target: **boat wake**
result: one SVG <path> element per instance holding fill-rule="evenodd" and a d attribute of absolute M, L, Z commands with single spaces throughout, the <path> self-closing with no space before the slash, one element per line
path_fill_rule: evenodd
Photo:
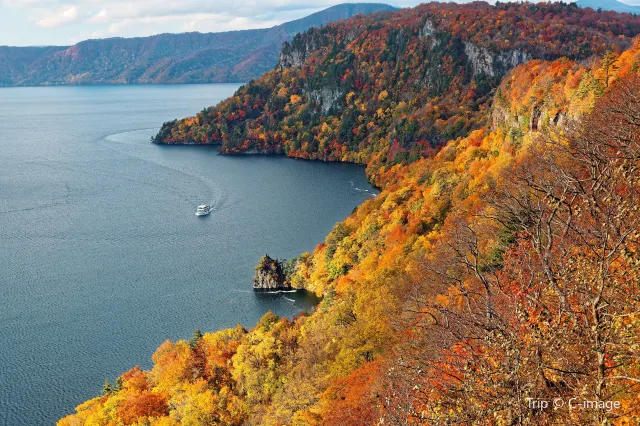
<path fill-rule="evenodd" d="M 191 181 L 198 182 L 192 188 L 200 188 L 199 190 L 187 192 L 183 185 L 176 186 L 166 179 L 155 184 L 154 179 L 144 180 L 146 184 L 159 187 L 172 192 L 177 196 L 192 206 L 196 206 L 208 199 L 212 212 L 219 211 L 228 207 L 227 196 L 218 183 L 203 173 L 194 173 L 190 168 L 180 167 L 173 162 L 165 160 L 166 156 L 160 156 L 156 146 L 149 142 L 150 136 L 156 132 L 157 128 L 146 128 L 111 134 L 106 136 L 101 139 L 109 149 L 133 159 L 141 161 L 154 166 L 158 166 L 168 171 L 178 173 Z"/>

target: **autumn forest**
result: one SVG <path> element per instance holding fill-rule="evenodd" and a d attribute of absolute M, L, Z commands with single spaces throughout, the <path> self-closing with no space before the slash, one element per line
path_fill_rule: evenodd
<path fill-rule="evenodd" d="M 357 17 L 306 31 L 284 44 L 277 67 L 240 88 L 234 96 L 189 118 L 165 123 L 152 142 L 160 144 L 216 144 L 224 155 L 269 154 L 312 160 L 352 162 L 366 165 L 367 178 L 382 190 L 341 221 L 314 250 L 287 262 L 287 282 L 322 297 L 315 311 L 290 319 L 267 313 L 259 322 L 213 332 L 196 331 L 191 340 L 163 343 L 153 355 L 153 368 L 145 372 L 137 366 L 104 386 L 101 394 L 79 406 L 58 425 L 543 425 L 632 425 L 640 423 L 640 42 L 640 16 L 578 8 L 574 3 L 430 3 L 414 8 Z"/>

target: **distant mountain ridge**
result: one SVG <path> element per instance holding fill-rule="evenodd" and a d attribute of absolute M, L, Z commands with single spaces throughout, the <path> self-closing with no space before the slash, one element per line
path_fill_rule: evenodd
<path fill-rule="evenodd" d="M 631 5 L 615 0 L 578 0 L 577 5 L 584 8 L 589 7 L 595 10 L 599 9 L 620 12 L 627 13 L 640 14 L 640 6 L 635 6 Z"/>
<path fill-rule="evenodd" d="M 0 86 L 66 85 L 71 84 L 188 83 L 208 83 L 241 82 L 256 78 L 274 67 L 278 59 L 282 43 L 292 39 L 297 33 L 332 22 L 350 18 L 356 15 L 395 10 L 391 5 L 373 3 L 338 5 L 297 20 L 285 23 L 271 28 L 213 33 L 162 34 L 148 37 L 128 38 L 115 38 L 84 41 L 72 46 L 22 47 L 0 46 Z"/>
<path fill-rule="evenodd" d="M 106 381 L 102 394 L 77 406 L 76 413 L 59 420 L 58 426 L 140 424 L 159 426 L 185 424 L 350 426 L 363 425 L 480 425 L 635 424 L 640 412 L 640 359 L 638 349 L 640 297 L 636 283 L 640 282 L 640 183 L 638 151 L 640 147 L 640 15 L 596 10 L 562 2 L 473 2 L 469 3 L 429 3 L 391 13 L 360 17 L 308 30 L 284 45 L 277 68 L 239 88 L 234 96 L 191 117 L 165 123 L 153 142 L 169 144 L 217 144 L 221 154 L 272 154 L 304 159 L 366 164 L 366 174 L 381 191 L 337 225 L 315 249 L 281 265 L 266 256 L 257 264 L 257 288 L 278 287 L 285 282 L 323 298 L 315 310 L 290 320 L 268 312 L 250 331 L 241 326 L 204 335 L 198 330 L 190 341 L 164 342 L 153 355 L 154 366 L 146 372 L 137 367 L 121 375 L 115 386 Z M 550 394 L 566 402 L 578 394 L 618 400 L 620 411 L 530 409 L 521 403 L 527 396 Z"/>
<path fill-rule="evenodd" d="M 256 153 L 283 154 L 297 158 L 366 163 L 371 176 L 385 167 L 430 155 L 447 141 L 461 137 L 484 125 L 486 105 L 501 79 L 511 68 L 535 59 L 551 60 L 563 57 L 579 60 L 627 48 L 640 31 L 640 16 L 581 8 L 574 3 L 498 3 L 494 6 L 480 1 L 465 4 L 432 2 L 390 14 L 358 18 L 306 31 L 285 44 L 276 69 L 240 88 L 235 96 L 190 118 L 165 123 L 153 141 L 157 144 L 219 144 L 222 154 Z M 421 105 L 416 113 L 410 105 Z"/>

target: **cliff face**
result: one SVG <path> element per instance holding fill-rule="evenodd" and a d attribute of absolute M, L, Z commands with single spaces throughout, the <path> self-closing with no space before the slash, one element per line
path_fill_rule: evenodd
<path fill-rule="evenodd" d="M 234 97 L 191 118 L 165 124 L 154 140 L 158 143 L 179 143 L 220 144 L 223 155 L 253 152 L 285 154 L 292 157 L 330 161 L 347 161 L 368 164 L 371 176 L 395 164 L 411 162 L 434 153 L 448 140 L 461 137 L 483 126 L 489 118 L 494 91 L 506 73 L 517 66 L 537 58 L 551 59 L 563 56 L 580 59 L 609 50 L 618 51 L 629 46 L 632 37 L 640 31 L 640 17 L 608 13 L 602 14 L 562 4 L 532 5 L 505 4 L 495 8 L 484 3 L 465 4 L 429 4 L 392 13 L 361 17 L 305 32 L 284 45 L 275 70 L 239 89 Z M 590 22 L 589 29 L 579 23 Z"/>
<path fill-rule="evenodd" d="M 289 68 L 302 67 L 306 61 L 307 57 L 311 55 L 312 52 L 324 47 L 329 40 L 327 36 L 327 32 L 320 29 L 312 29 L 307 32 L 304 37 L 295 37 L 292 42 L 285 42 L 282 47 L 278 62 L 276 67 L 282 71 Z"/>
<path fill-rule="evenodd" d="M 501 76 L 511 69 L 532 59 L 532 55 L 523 49 L 507 49 L 500 51 L 491 51 L 487 48 L 483 46 L 479 46 L 468 40 L 463 40 L 464 53 L 471 67 L 473 76 L 484 75 L 490 77 L 496 77 Z M 425 23 L 419 34 L 420 38 L 430 41 L 432 49 L 438 44 L 438 40 L 435 36 L 440 32 L 433 21 L 430 19 L 426 19 Z"/>
<path fill-rule="evenodd" d="M 502 130 L 513 137 L 526 134 L 539 134 L 543 132 L 570 131 L 572 126 L 579 122 L 595 102 L 596 98 L 605 92 L 610 83 L 606 78 L 599 77 L 591 70 L 585 71 L 585 64 L 563 58 L 551 64 L 540 60 L 530 61 L 527 65 L 507 74 L 497 91 L 493 103 L 489 122 L 492 130 Z M 619 61 L 613 59 L 614 55 L 608 54 L 602 60 L 602 73 L 612 73 L 620 68 Z M 634 57 L 638 55 L 639 44 L 637 43 L 622 55 L 623 61 L 628 61 L 628 57 Z M 592 67 L 595 62 L 589 61 Z M 527 83 L 522 82 L 525 78 Z"/>
<path fill-rule="evenodd" d="M 580 200 L 571 208 L 557 208 L 559 203 L 573 202 L 583 191 L 543 193 L 554 185 L 582 185 L 589 170 L 596 174 L 616 167 L 593 167 L 580 156 L 572 161 L 565 144 L 547 144 L 542 132 L 557 136 L 553 117 L 581 120 L 592 110 L 597 99 L 626 115 L 596 118 L 592 133 L 607 143 L 587 145 L 586 157 L 602 164 L 603 145 L 619 166 L 612 183 L 605 174 L 602 204 L 607 208 L 590 210 L 616 218 L 614 222 L 639 228 L 637 147 L 640 143 L 637 118 L 640 110 L 640 40 L 623 54 L 593 60 L 589 66 L 570 60 L 530 61 L 509 72 L 495 91 L 491 124 L 447 143 L 438 153 L 407 165 L 396 165 L 382 174 L 382 193 L 364 203 L 334 229 L 312 253 L 305 253 L 296 261 L 292 281 L 324 297 L 316 311 L 289 321 L 268 312 L 250 332 L 240 327 L 206 334 L 195 342 L 164 342 L 153 356 L 154 366 L 150 371 L 131 370 L 120 377 L 118 387 L 78 406 L 75 413 L 58 422 L 60 426 L 100 424 L 150 424 L 307 425 L 418 424 L 426 420 L 419 413 L 430 412 L 429 422 L 440 424 L 485 424 L 488 418 L 504 420 L 504 424 L 593 424 L 593 410 L 521 410 L 522 397 L 536 397 L 553 387 L 564 400 L 575 397 L 575 389 L 591 390 L 597 387 L 598 354 L 591 350 L 593 333 L 583 295 L 601 294 L 602 271 L 591 238 L 611 235 L 600 231 L 608 220 L 592 220 Z M 619 247 L 616 262 L 609 267 L 604 308 L 615 318 L 634 318 L 621 327 L 613 320 L 601 325 L 616 344 L 602 350 L 613 360 L 609 376 L 640 372 L 638 358 L 632 356 L 640 330 L 637 282 L 640 278 L 637 238 L 619 244 L 616 238 L 608 243 Z M 622 402 L 623 410 L 602 412 L 607 421 L 633 423 L 640 415 L 638 389 L 612 380 L 606 391 Z M 289 277 L 284 264 L 266 255 L 256 269 L 257 286 L 275 288 Z M 564 220 L 550 222 L 557 250 L 538 252 L 539 223 L 550 214 Z M 540 359 L 565 362 L 550 375 Z M 563 273 L 547 278 L 541 258 Z M 585 321 L 566 321 L 567 308 Z M 590 237 L 586 241 L 571 234 L 577 229 Z M 572 164 L 580 166 L 576 174 L 564 175 Z M 563 306 L 558 296 L 565 291 L 571 296 Z M 554 287 L 554 276 L 562 276 L 562 288 Z M 612 137 L 598 135 L 604 126 Z M 576 221 L 564 221 L 568 214 L 575 214 Z M 542 314 L 540 300 L 550 315 Z"/>
<path fill-rule="evenodd" d="M 637 237 L 619 241 L 618 235 L 638 236 L 640 180 L 638 174 L 640 90 L 640 38 L 622 54 L 610 53 L 588 61 L 531 59 L 564 53 L 579 59 L 606 45 L 613 50 L 631 41 L 623 32 L 613 40 L 604 28 L 627 28 L 624 15 L 618 20 L 565 5 L 506 4 L 494 8 L 476 5 L 428 5 L 383 19 L 361 20 L 324 29 L 324 47 L 309 51 L 301 35 L 297 59 L 242 88 L 236 96 L 194 118 L 166 124 L 160 142 L 222 143 L 222 152 L 239 153 L 257 149 L 302 157 L 367 162 L 370 171 L 384 161 L 375 178 L 382 190 L 336 226 L 316 249 L 287 264 L 265 256 L 256 269 L 255 285 L 271 289 L 289 281 L 324 297 L 316 311 L 289 321 L 268 312 L 252 331 L 239 328 L 206 334 L 197 345 L 166 342 L 155 352 L 153 369 L 145 374 L 136 368 L 122 376 L 120 389 L 82 404 L 59 426 L 134 421 L 156 424 L 207 423 L 271 425 L 454 424 L 583 424 L 624 422 L 632 424 L 640 417 L 640 391 L 626 383 L 610 380 L 603 399 L 622 400 L 622 411 L 523 409 L 521 400 L 550 392 L 566 400 L 601 388 L 603 370 L 612 378 L 640 372 L 636 348 L 640 327 L 637 283 L 640 279 Z M 325 89 L 327 99 L 337 90 L 344 94 L 325 108 L 311 93 Z M 588 120 L 579 133 L 556 132 L 569 121 Z M 599 321 L 589 308 L 596 299 L 609 320 Z M 521 26 L 536 37 L 507 40 L 509 33 L 522 34 Z M 606 231 L 612 222 L 624 226 L 624 233 Z M 602 193 L 589 201 L 581 197 L 594 188 Z M 599 106 L 610 114 L 584 118 Z M 496 76 L 516 62 L 523 62 L 500 79 Z M 616 344 L 596 345 L 600 335 Z M 574 23 L 597 20 L 583 30 Z M 430 141 L 455 135 L 440 146 Z M 540 249 L 540 240 L 552 241 L 554 246 Z M 418 148 L 422 158 L 405 155 Z M 601 261 L 615 252 L 615 262 Z M 543 136 L 563 142 L 550 144 Z"/>
<path fill-rule="evenodd" d="M 509 70 L 532 59 L 532 55 L 521 49 L 516 49 L 508 50 L 496 53 L 490 51 L 486 48 L 477 46 L 470 42 L 464 41 L 464 51 L 471 65 L 474 76 L 485 74 L 490 77 L 502 76 Z"/>
<path fill-rule="evenodd" d="M 258 264 L 255 268 L 255 274 L 253 280 L 253 289 L 259 291 L 265 291 L 288 290 L 292 288 L 289 280 L 285 272 L 282 262 L 265 254 Z"/>

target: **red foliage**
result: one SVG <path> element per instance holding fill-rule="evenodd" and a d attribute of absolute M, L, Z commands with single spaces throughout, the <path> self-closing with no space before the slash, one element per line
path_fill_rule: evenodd
<path fill-rule="evenodd" d="M 323 411 L 323 425 L 330 426 L 375 424 L 379 417 L 380 397 L 381 391 L 380 387 L 382 371 L 380 360 L 364 364 L 347 377 L 334 380 L 330 388 L 326 391 L 325 396 L 330 402 L 325 407 Z"/>

